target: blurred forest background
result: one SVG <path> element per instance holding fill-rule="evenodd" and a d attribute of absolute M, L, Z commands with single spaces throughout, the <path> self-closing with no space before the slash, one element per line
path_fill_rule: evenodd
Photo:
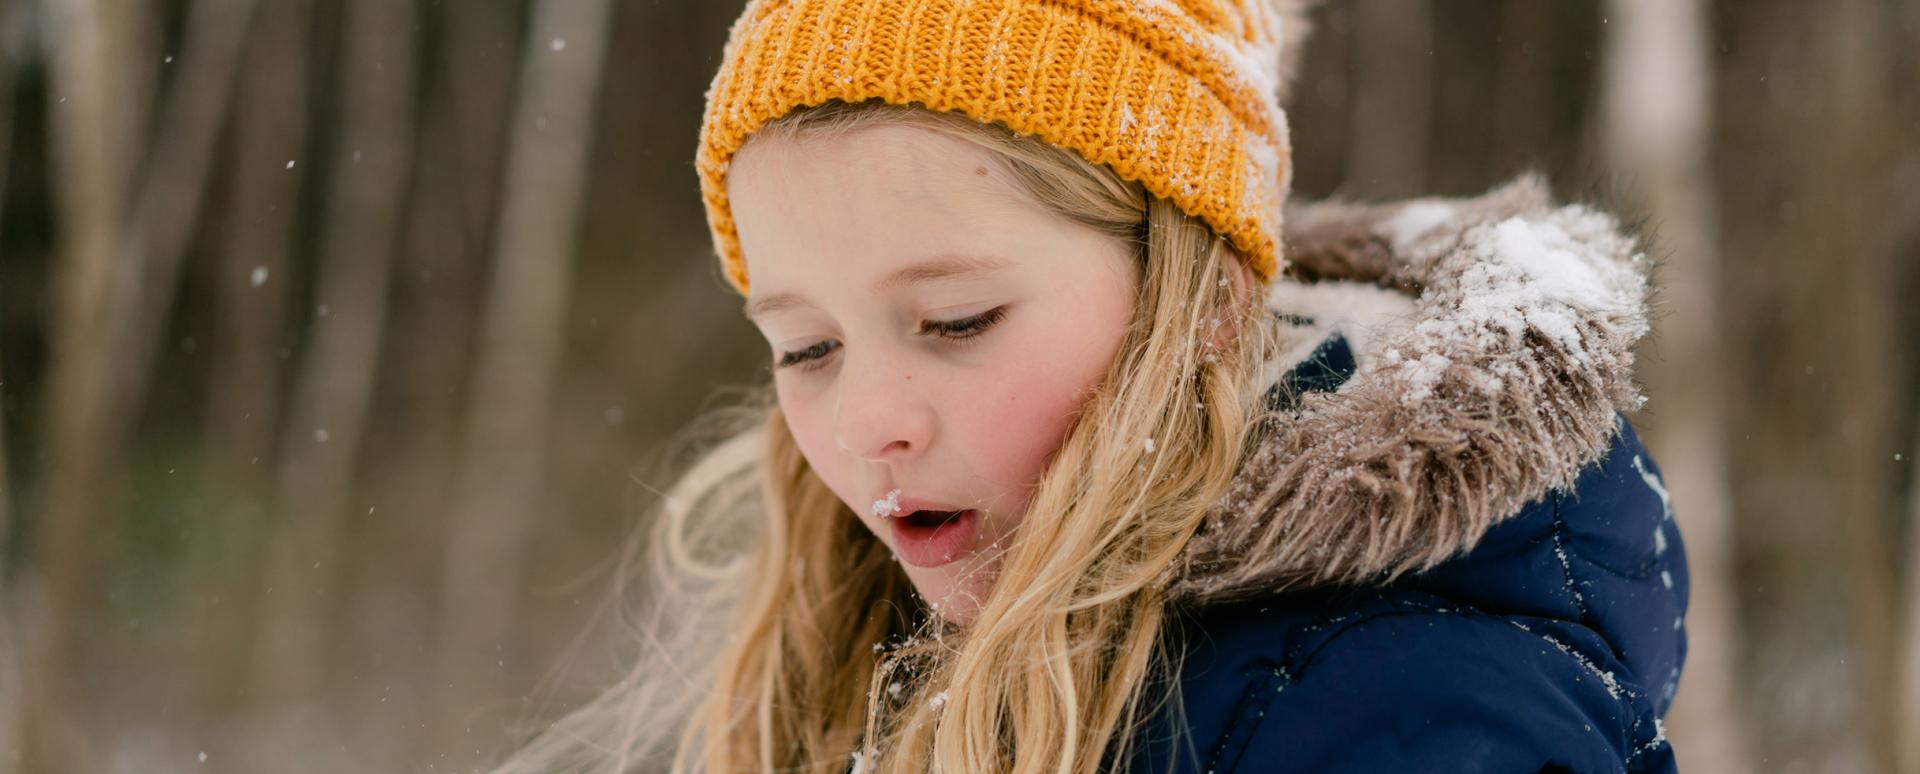
<path fill-rule="evenodd" d="M 665 442 L 736 387 L 766 381 L 766 352 L 715 267 L 691 162 L 704 93 L 739 3 L 716 0 L 0 0 L 0 772 L 298 772 L 471 770 L 615 668 L 596 648 L 567 649 L 590 625 L 635 512 L 665 484 Z M 1669 476 L 1694 571 L 1690 656 L 1667 728 L 1687 772 L 1920 772 L 1920 235 L 1920 0 L 1333 0 L 1322 5 L 1291 104 L 1300 198 L 1475 194 L 1531 168 L 1548 172 L 1561 197 L 1597 202 L 1643 224 L 1663 265 L 1658 326 L 1642 360 L 1652 402 L 1637 417 Z"/>

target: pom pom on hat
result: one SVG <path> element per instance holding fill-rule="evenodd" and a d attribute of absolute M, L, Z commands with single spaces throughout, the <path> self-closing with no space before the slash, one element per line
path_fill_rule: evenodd
<path fill-rule="evenodd" d="M 855 103 L 875 99 L 967 114 L 1078 152 L 1198 217 L 1231 242 L 1263 282 L 1281 270 L 1281 206 L 1292 175 L 1286 117 L 1280 106 L 1305 30 L 1303 2 L 1287 0 L 751 0 L 731 30 L 721 65 L 708 92 L 696 164 L 710 228 L 729 281 L 744 295 L 750 287 L 727 196 L 726 175 L 733 156 L 755 130 L 791 111 L 835 99 Z"/>

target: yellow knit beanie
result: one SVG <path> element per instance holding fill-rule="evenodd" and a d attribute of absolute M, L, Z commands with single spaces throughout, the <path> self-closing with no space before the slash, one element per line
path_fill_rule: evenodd
<path fill-rule="evenodd" d="M 709 89 L 696 163 L 712 236 L 730 282 L 744 295 L 750 286 L 727 196 L 726 176 L 732 157 L 755 130 L 795 109 L 836 99 L 855 103 L 873 99 L 962 113 L 1073 150 L 1171 201 L 1230 240 L 1264 283 L 1281 268 L 1280 208 L 1292 174 L 1287 124 L 1279 100 L 1302 24 L 1285 0 L 752 0 L 732 28 L 722 64 Z"/>

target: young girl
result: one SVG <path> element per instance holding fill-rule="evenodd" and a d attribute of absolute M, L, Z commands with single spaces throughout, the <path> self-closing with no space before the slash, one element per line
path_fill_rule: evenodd
<path fill-rule="evenodd" d="M 1293 207 L 1281 218 L 1291 155 L 1279 99 L 1304 29 L 1297 9 L 1249 0 L 755 0 L 736 25 L 710 94 L 697 164 L 721 263 L 771 350 L 772 392 L 670 491 L 640 567 L 651 603 L 630 628 L 644 648 L 624 681 L 529 744 L 502 771 L 1094 772 L 1099 771 L 1664 771 L 1675 765 L 1661 728 L 1684 658 L 1685 560 L 1658 472 L 1619 411 L 1638 407 L 1630 348 L 1646 331 L 1646 261 L 1606 215 L 1548 204 L 1544 184 L 1527 178 L 1478 199 Z"/>

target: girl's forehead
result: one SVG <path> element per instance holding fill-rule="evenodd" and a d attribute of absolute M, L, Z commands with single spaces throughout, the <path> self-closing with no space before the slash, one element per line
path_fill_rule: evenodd
<path fill-rule="evenodd" d="M 871 275 L 941 255 L 993 255 L 1015 258 L 1030 251 L 1019 248 L 1030 240 L 1054 238 L 1051 232 L 1070 224 L 1039 207 L 1003 179 L 991 154 L 963 142 L 912 127 L 885 127 L 794 142 L 782 137 L 739 159 L 729 181 L 744 255 L 758 292 L 761 278 L 785 285 L 781 277 L 833 265 Z"/>
<path fill-rule="evenodd" d="M 753 136 L 735 157 L 728 179 L 730 189 L 736 186 L 743 168 L 750 171 L 763 166 L 781 177 L 804 176 L 819 182 L 839 179 L 884 178 L 896 183 L 920 183 L 933 188 L 989 191 L 1005 196 L 1019 197 L 1020 191 L 1008 181 L 1001 160 L 978 145 L 929 128 L 905 124 L 875 124 L 842 131 L 812 132 L 770 132 Z"/>

